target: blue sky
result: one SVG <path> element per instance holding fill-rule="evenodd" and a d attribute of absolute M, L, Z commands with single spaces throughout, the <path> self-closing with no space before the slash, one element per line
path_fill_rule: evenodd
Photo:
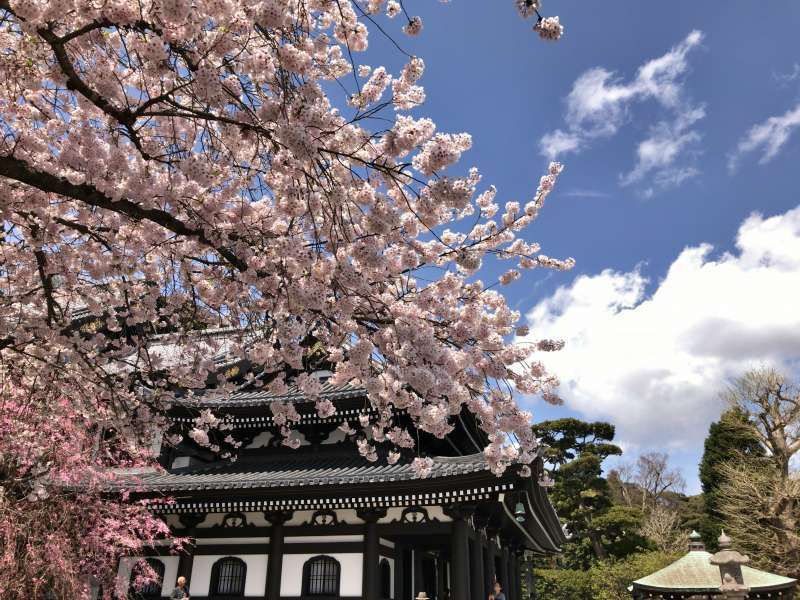
<path fill-rule="evenodd" d="M 396 36 L 406 49 L 425 58 L 427 103 L 416 113 L 434 118 L 440 131 L 472 133 L 474 145 L 461 164 L 479 166 L 486 182 L 498 186 L 498 199 L 527 201 L 547 163 L 548 135 L 559 129 L 578 141 L 580 149 L 557 156 L 567 167 L 538 222 L 525 234 L 551 256 L 576 258 L 577 267 L 569 273 L 531 272 L 504 290 L 512 303 L 527 316 L 535 332 L 564 337 L 569 346 L 552 364 L 564 382 L 565 407 L 553 408 L 531 401 L 536 419 L 571 415 L 615 421 L 629 460 L 643 450 L 667 450 L 684 472 L 690 493 L 698 490 L 696 467 L 707 425 L 721 410 L 717 393 L 732 376 L 751 365 L 774 364 L 795 371 L 800 351 L 800 317 L 796 316 L 800 286 L 800 216 L 798 191 L 800 152 L 800 2 L 597 2 L 544 0 L 543 14 L 560 16 L 566 32 L 560 43 L 543 43 L 517 15 L 511 0 L 453 0 L 449 3 L 408 0 L 407 10 L 424 16 L 424 31 L 418 39 Z M 403 62 L 373 30 L 372 48 L 395 73 Z"/>

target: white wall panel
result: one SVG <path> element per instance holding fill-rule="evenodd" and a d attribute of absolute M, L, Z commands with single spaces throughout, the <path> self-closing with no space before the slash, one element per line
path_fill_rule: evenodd
<path fill-rule="evenodd" d="M 206 545 L 244 544 L 260 544 L 267 545 L 269 542 L 269 537 L 244 537 L 240 538 L 197 538 L 195 543 L 199 546 Z"/>

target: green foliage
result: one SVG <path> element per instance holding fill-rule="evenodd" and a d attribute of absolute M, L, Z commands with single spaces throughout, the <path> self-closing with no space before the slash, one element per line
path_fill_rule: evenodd
<path fill-rule="evenodd" d="M 602 476 L 602 461 L 609 456 L 621 454 L 621 448 L 611 443 L 615 433 L 614 425 L 602 422 L 584 422 L 572 417 L 538 423 L 531 428 L 544 445 L 544 456 L 553 471 L 555 482 L 551 495 L 551 499 L 560 517 L 573 535 L 574 542 L 566 545 L 563 561 L 565 567 L 587 569 L 593 561 L 608 556 L 600 540 L 601 533 L 593 524 L 594 520 L 610 508 L 612 503 L 607 482 Z"/>
<path fill-rule="evenodd" d="M 634 553 L 648 550 L 648 541 L 638 532 L 642 524 L 643 515 L 638 508 L 615 505 L 596 518 L 592 524 L 599 536 L 601 543 L 605 549 L 608 558 L 623 558 Z"/>
<path fill-rule="evenodd" d="M 719 421 L 711 424 L 704 446 L 704 452 L 700 466 L 700 478 L 705 506 L 705 517 L 699 525 L 698 530 L 701 534 L 707 547 L 712 550 L 716 550 L 716 542 L 722 527 L 722 517 L 720 510 L 719 490 L 724 481 L 721 471 L 722 466 L 725 462 L 735 458 L 756 458 L 764 456 L 764 450 L 746 414 L 737 407 L 724 412 Z"/>
<path fill-rule="evenodd" d="M 591 583 L 588 571 L 567 569 L 538 569 L 534 571 L 536 600 L 591 600 Z"/>
<path fill-rule="evenodd" d="M 656 552 L 634 554 L 622 560 L 600 562 L 591 569 L 589 574 L 591 581 L 591 600 L 630 600 L 630 593 L 627 588 L 636 580 L 659 570 L 674 562 L 679 556 Z"/>
<path fill-rule="evenodd" d="M 661 569 L 673 562 L 678 556 L 657 552 L 647 552 L 632 555 L 624 559 L 612 560 L 598 562 L 588 570 L 554 569 L 535 569 L 535 586 L 537 600 L 630 600 L 630 593 L 627 588 L 636 580 Z"/>
<path fill-rule="evenodd" d="M 554 420 L 544 421 L 532 426 L 533 433 L 540 439 L 545 447 L 544 459 L 557 470 L 563 465 L 585 454 L 591 454 L 598 457 L 601 461 L 609 456 L 622 454 L 622 450 L 616 445 L 609 443 L 615 437 L 615 429 L 612 424 L 603 422 L 586 422 L 573 418 L 565 418 Z"/>

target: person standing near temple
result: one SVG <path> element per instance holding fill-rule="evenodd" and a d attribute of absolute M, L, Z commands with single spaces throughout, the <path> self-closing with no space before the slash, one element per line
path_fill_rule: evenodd
<path fill-rule="evenodd" d="M 506 597 L 502 589 L 501 583 L 499 581 L 494 583 L 494 600 L 506 600 Z"/>
<path fill-rule="evenodd" d="M 190 600 L 189 595 L 188 589 L 186 583 L 186 577 L 180 576 L 177 580 L 177 584 L 176 588 L 172 591 L 171 598 L 174 600 Z"/>

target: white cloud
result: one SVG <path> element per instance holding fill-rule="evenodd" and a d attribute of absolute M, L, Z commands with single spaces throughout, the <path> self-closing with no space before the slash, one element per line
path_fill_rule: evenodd
<path fill-rule="evenodd" d="M 763 152 L 759 160 L 759 164 L 765 164 L 774 158 L 788 141 L 794 130 L 800 127 L 800 102 L 794 108 L 779 116 L 770 117 L 765 121 L 752 127 L 739 142 L 736 151 L 730 156 L 728 165 L 730 170 L 734 171 L 741 159 L 742 155 L 759 150 Z"/>
<path fill-rule="evenodd" d="M 787 85 L 791 83 L 800 78 L 800 63 L 794 63 L 791 70 L 787 72 L 783 73 L 773 73 L 773 77 L 779 84 L 783 85 Z"/>
<path fill-rule="evenodd" d="M 751 367 L 763 364 L 789 364 L 800 359 L 800 212 L 799 207 L 784 214 L 766 219 L 754 213 L 739 226 L 735 252 L 715 257 L 709 244 L 685 248 L 671 265 L 664 279 L 649 292 L 648 281 L 639 268 L 630 272 L 604 271 L 594 276 L 581 276 L 532 308 L 527 315 L 532 338 L 561 338 L 567 342 L 566 348 L 547 357 L 548 367 L 562 378 L 561 394 L 568 406 L 589 418 L 606 419 L 617 425 L 619 438 L 630 447 L 667 449 L 676 452 L 699 449 L 710 422 L 717 417 L 721 408 L 719 393 L 730 379 Z"/>
<path fill-rule="evenodd" d="M 630 183 L 641 180 L 647 175 L 653 175 L 659 187 L 675 183 L 677 178 L 669 176 L 668 172 L 672 171 L 682 149 L 699 141 L 700 136 L 689 128 L 706 114 L 702 107 L 693 107 L 685 98 L 682 80 L 689 68 L 688 53 L 702 42 L 703 34 L 699 31 L 692 31 L 686 38 L 665 54 L 640 66 L 635 77 L 628 82 L 603 67 L 589 69 L 577 78 L 566 100 L 565 118 L 568 130 L 557 129 L 544 135 L 540 141 L 540 152 L 550 160 L 569 153 L 577 153 L 587 148 L 596 139 L 612 137 L 630 120 L 632 105 L 653 99 L 669 113 L 669 119 L 658 124 L 651 130 L 651 136 L 640 144 L 638 150 L 638 162 L 632 171 L 621 178 Z"/>
<path fill-rule="evenodd" d="M 620 178 L 623 187 L 641 181 L 647 176 L 655 172 L 655 182 L 660 187 L 675 186 L 700 173 L 694 167 L 674 167 L 677 158 L 701 138 L 700 134 L 689 128 L 706 115 L 703 106 L 689 110 L 680 116 L 672 123 L 663 121 L 651 128 L 651 135 L 640 143 L 637 150 L 638 162 L 632 171 Z"/>

